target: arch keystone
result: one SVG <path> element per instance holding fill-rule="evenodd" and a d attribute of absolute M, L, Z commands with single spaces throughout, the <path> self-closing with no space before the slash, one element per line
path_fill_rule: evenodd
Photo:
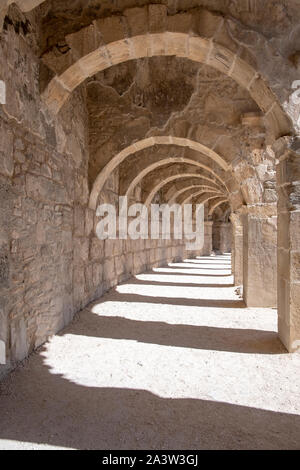
<path fill-rule="evenodd" d="M 134 51 L 135 59 L 138 59 L 151 56 L 151 36 L 147 35 L 134 36 L 136 37 L 131 38 L 131 42 L 132 48 Z"/>
<path fill-rule="evenodd" d="M 187 57 L 189 52 L 189 37 L 187 34 L 178 32 L 166 32 L 166 55 L 174 55 L 178 57 Z"/>
<path fill-rule="evenodd" d="M 157 33 L 149 36 L 149 44 L 150 48 L 149 52 L 149 56 L 163 56 L 167 55 L 167 42 L 166 33 Z"/>

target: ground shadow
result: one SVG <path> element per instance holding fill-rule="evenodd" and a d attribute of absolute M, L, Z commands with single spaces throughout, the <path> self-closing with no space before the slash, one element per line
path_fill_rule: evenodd
<path fill-rule="evenodd" d="M 80 320 L 76 323 L 72 329 L 71 334 L 77 334 L 94 337 L 124 340 L 130 340 L 145 343 L 175 347 L 217 351 L 222 351 L 252 354 L 283 354 L 287 352 L 282 345 L 278 338 L 277 333 L 270 331 L 247 329 L 222 328 L 206 326 L 200 326 L 181 324 L 172 324 L 156 321 L 139 321 L 117 316 L 104 316 L 85 310 L 80 314 Z M 128 309 L 130 313 L 130 306 Z"/>
<path fill-rule="evenodd" d="M 166 267 L 163 267 L 165 268 L 160 268 L 159 267 L 160 271 L 152 270 L 154 271 L 147 271 L 142 274 L 150 274 L 161 275 L 159 274 L 166 275 L 172 275 L 181 276 L 179 275 L 188 276 L 196 276 L 200 278 L 203 277 L 227 277 L 234 276 L 231 274 L 206 274 L 200 273 L 202 274 L 186 272 L 181 272 L 178 270 L 182 268 L 177 268 L 177 271 L 172 271 L 172 272 L 165 270 L 170 268 Z"/>
<path fill-rule="evenodd" d="M 157 304 L 175 306 L 182 306 L 216 308 L 237 308 L 242 309 L 247 308 L 243 300 L 219 299 L 193 299 L 181 297 L 176 298 L 152 296 L 127 293 L 122 294 L 114 295 L 115 293 L 110 292 L 110 300 L 117 302 L 133 302 L 138 303 Z M 100 303 L 105 301 L 105 297 L 99 299 L 99 303 Z"/>
<path fill-rule="evenodd" d="M 204 265 L 208 266 L 209 265 L 217 265 L 230 266 L 232 265 L 231 260 L 225 260 L 219 259 L 221 260 L 213 259 L 199 259 L 191 258 L 193 259 L 189 259 L 182 261 L 175 261 L 172 263 L 169 264 L 183 264 L 188 263 L 186 264 Z"/>
<path fill-rule="evenodd" d="M 193 266 L 176 266 L 168 265 L 168 268 L 176 270 L 176 269 L 185 270 L 197 270 L 201 271 L 205 270 L 212 271 L 210 270 L 217 271 L 228 271 L 231 269 L 229 268 L 224 267 L 216 268 L 202 267 L 202 268 L 197 265 Z M 198 274 L 200 275 L 204 275 L 206 274 L 200 273 Z"/>
<path fill-rule="evenodd" d="M 80 449 L 103 449 L 107 450 L 140 449 L 299 449 L 300 419 L 298 415 L 269 411 L 228 403 L 213 401 L 214 387 L 206 400 L 188 398 L 180 399 L 164 398 L 139 388 L 139 383 L 132 378 L 137 388 L 97 387 L 97 374 L 89 376 L 89 386 L 84 386 L 86 374 L 78 375 L 81 385 L 53 372 L 45 363 L 43 356 L 44 350 L 40 349 L 0 383 L 0 439 Z M 75 321 L 58 336 L 77 335 L 90 337 L 129 340 L 175 347 L 257 354 L 281 354 L 285 352 L 275 332 L 202 326 L 172 325 L 162 322 L 145 322 L 116 317 L 101 316 L 101 305 L 107 301 L 124 303 L 129 313 L 131 302 L 222 308 L 245 308 L 244 302 L 237 300 L 222 300 L 173 298 L 161 298 L 131 294 L 120 294 L 113 291 L 76 316 Z M 100 309 L 99 315 L 89 311 L 96 303 Z M 89 366 L 95 358 L 86 356 Z M 0 448 L 5 448 L 5 441 L 0 442 Z M 199 274 L 188 274 L 201 278 Z M 214 277 L 227 275 L 206 275 Z M 115 314 L 112 306 L 111 315 Z M 66 346 L 65 354 L 69 353 Z M 117 373 L 112 368 L 111 373 Z"/>
<path fill-rule="evenodd" d="M 119 285 L 131 284 L 142 285 L 164 286 L 177 287 L 185 287 L 206 288 L 227 288 L 234 287 L 235 285 L 231 283 L 232 284 L 204 284 L 196 282 L 195 283 L 191 283 L 177 282 L 173 283 L 169 281 L 151 281 L 138 279 L 134 279 L 131 281 L 125 281 Z"/>
<path fill-rule="evenodd" d="M 300 417 L 296 415 L 275 412 L 209 400 L 162 398 L 148 391 L 138 389 L 100 388 L 79 385 L 51 372 L 43 363 L 42 357 L 36 353 L 30 359 L 27 364 L 15 371 L 7 380 L 0 384 L 0 414 L 1 418 L 0 439 L 37 443 L 80 449 L 129 450 L 146 449 L 166 450 L 171 449 L 299 449 Z M 5 442 L 1 441 L 0 447 L 5 449 Z"/>

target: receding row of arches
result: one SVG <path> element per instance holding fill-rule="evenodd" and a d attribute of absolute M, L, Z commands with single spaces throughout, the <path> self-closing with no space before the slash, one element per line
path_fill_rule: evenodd
<path fill-rule="evenodd" d="M 297 72 L 279 49 L 277 35 L 272 46 L 264 35 L 227 14 L 195 5 L 180 10 L 160 3 L 108 10 L 104 15 L 81 19 L 68 3 L 71 21 L 58 33 L 54 28 L 59 16 L 50 1 L 19 1 L 7 11 L 10 1 L 6 2 L 1 55 L 14 64 L 23 63 L 22 73 L 13 78 L 12 67 L 3 68 L 3 80 L 7 83 L 8 99 L 2 108 L 4 125 L 14 126 L 11 163 L 9 151 L 3 173 L 12 187 L 25 186 L 18 194 L 22 207 L 33 206 L 37 213 L 34 231 L 41 254 L 51 257 L 51 243 L 65 250 L 67 260 L 72 250 L 73 277 L 57 309 L 64 309 L 65 297 L 72 291 L 72 312 L 64 313 L 67 319 L 91 300 L 127 276 L 158 262 L 176 258 L 183 253 L 182 246 L 170 246 L 167 257 L 162 246 L 145 245 L 140 251 L 149 250 L 149 259 L 154 252 L 154 262 L 138 262 L 138 268 L 128 267 L 138 244 L 125 253 L 123 244 L 111 248 L 109 242 L 100 247 L 94 235 L 97 207 L 101 201 L 116 203 L 119 196 L 126 196 L 132 201 L 149 205 L 154 201 L 171 204 L 201 204 L 205 206 L 206 237 L 211 239 L 207 254 L 212 253 L 213 231 L 232 224 L 232 267 L 236 285 L 243 284 L 246 306 L 278 307 L 280 338 L 289 351 L 299 350 L 300 339 L 299 254 L 299 184 L 300 180 L 298 110 L 289 98 Z M 36 347 L 49 333 L 59 329 L 65 320 L 54 323 L 35 341 L 32 326 L 24 320 L 28 349 Z M 19 16 L 33 23 L 20 39 L 15 24 Z M 45 234 L 39 224 L 40 210 L 51 227 Z M 13 98 L 14 79 L 27 85 Z M 11 240 L 22 223 L 12 220 Z M 56 223 L 63 228 L 64 235 L 52 234 Z M 30 250 L 24 242 L 23 263 Z M 28 151 L 34 139 L 38 140 L 35 151 Z M 254 39 L 261 44 L 260 48 L 252 46 Z M 34 155 L 35 163 L 29 162 L 28 155 Z M 65 230 L 69 220 L 73 230 Z M 11 47 L 13 39 L 18 46 Z M 275 81 L 274 70 L 279 74 Z"/>

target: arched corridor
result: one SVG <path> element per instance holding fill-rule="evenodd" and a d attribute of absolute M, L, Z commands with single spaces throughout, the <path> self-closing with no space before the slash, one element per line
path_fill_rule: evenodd
<path fill-rule="evenodd" d="M 0 16 L 0 447 L 141 448 L 297 448 L 299 438 L 300 258 L 300 0 L 5 0 L 1 0 Z M 81 427 L 91 431 L 82 436 Z"/>

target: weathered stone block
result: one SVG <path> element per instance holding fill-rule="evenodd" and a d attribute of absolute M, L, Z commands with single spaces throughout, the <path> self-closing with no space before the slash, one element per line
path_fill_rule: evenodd
<path fill-rule="evenodd" d="M 209 38 L 214 37 L 219 30 L 222 25 L 224 20 L 222 16 L 204 9 L 200 9 L 196 14 L 196 23 L 198 28 L 198 32 L 200 36 Z"/>
<path fill-rule="evenodd" d="M 96 23 L 82 29 L 72 34 L 66 35 L 66 41 L 69 47 L 71 48 L 73 56 L 78 58 L 86 55 L 90 53 L 96 49 L 101 45 L 101 39 L 99 34 L 97 34 L 98 30 L 98 25 L 96 21 Z"/>
<path fill-rule="evenodd" d="M 93 230 L 94 222 L 94 217 L 95 213 L 94 211 L 90 209 L 86 209 L 85 218 L 85 234 L 88 238 L 90 236 Z"/>
<path fill-rule="evenodd" d="M 0 128 L 0 173 L 6 176 L 11 177 L 14 171 L 13 150 L 13 136 L 12 132 L 7 129 L 6 126 L 1 125 Z"/>
<path fill-rule="evenodd" d="M 125 18 L 122 16 L 111 16 L 113 17 L 102 18 L 94 22 L 97 28 L 100 33 L 104 43 L 108 44 L 112 42 L 117 41 L 124 39 L 127 35 L 126 30 Z"/>
<path fill-rule="evenodd" d="M 93 237 L 91 241 L 90 250 L 90 259 L 93 260 L 101 260 L 104 256 L 105 250 L 104 252 L 105 242 L 104 240 L 100 240 L 96 237 Z"/>
<path fill-rule="evenodd" d="M 152 4 L 154 5 L 149 5 L 148 9 L 149 17 L 149 32 L 152 33 L 162 32 L 166 31 L 167 25 L 167 7 L 166 5 Z"/>
<path fill-rule="evenodd" d="M 130 37 L 146 34 L 148 31 L 148 7 L 142 7 L 140 8 L 132 8 L 124 10 L 124 15 L 127 21 L 128 27 L 129 27 Z"/>
<path fill-rule="evenodd" d="M 106 49 L 112 65 L 118 64 L 126 61 L 135 58 L 134 52 L 132 50 L 130 46 L 130 41 L 128 40 L 124 40 L 122 41 L 118 41 L 107 46 Z"/>
<path fill-rule="evenodd" d="M 99 262 L 93 264 L 93 283 L 95 287 L 101 286 L 99 285 L 101 284 L 103 277 L 103 265 Z"/>
<path fill-rule="evenodd" d="M 13 320 L 10 327 L 11 335 L 10 342 L 11 340 L 11 350 L 13 358 L 17 361 L 23 360 L 27 356 L 28 352 L 27 333 L 25 319 L 21 317 L 22 318 L 17 318 Z"/>
<path fill-rule="evenodd" d="M 49 179 L 39 176 L 31 174 L 26 174 L 26 187 L 27 195 L 32 198 L 38 201 L 42 202 L 46 202 L 62 204 L 69 204 L 70 202 L 66 189 L 62 186 Z"/>
<path fill-rule="evenodd" d="M 74 211 L 74 235 L 77 237 L 83 237 L 85 234 L 85 210 L 83 207 L 79 206 L 75 206 Z"/>
<path fill-rule="evenodd" d="M 89 240 L 84 238 L 74 238 L 74 263 L 79 265 L 83 264 L 87 262 L 89 257 Z"/>
<path fill-rule="evenodd" d="M 103 277 L 104 281 L 111 281 L 116 279 L 115 266 L 115 260 L 116 259 L 113 258 L 105 260 L 103 267 Z"/>

